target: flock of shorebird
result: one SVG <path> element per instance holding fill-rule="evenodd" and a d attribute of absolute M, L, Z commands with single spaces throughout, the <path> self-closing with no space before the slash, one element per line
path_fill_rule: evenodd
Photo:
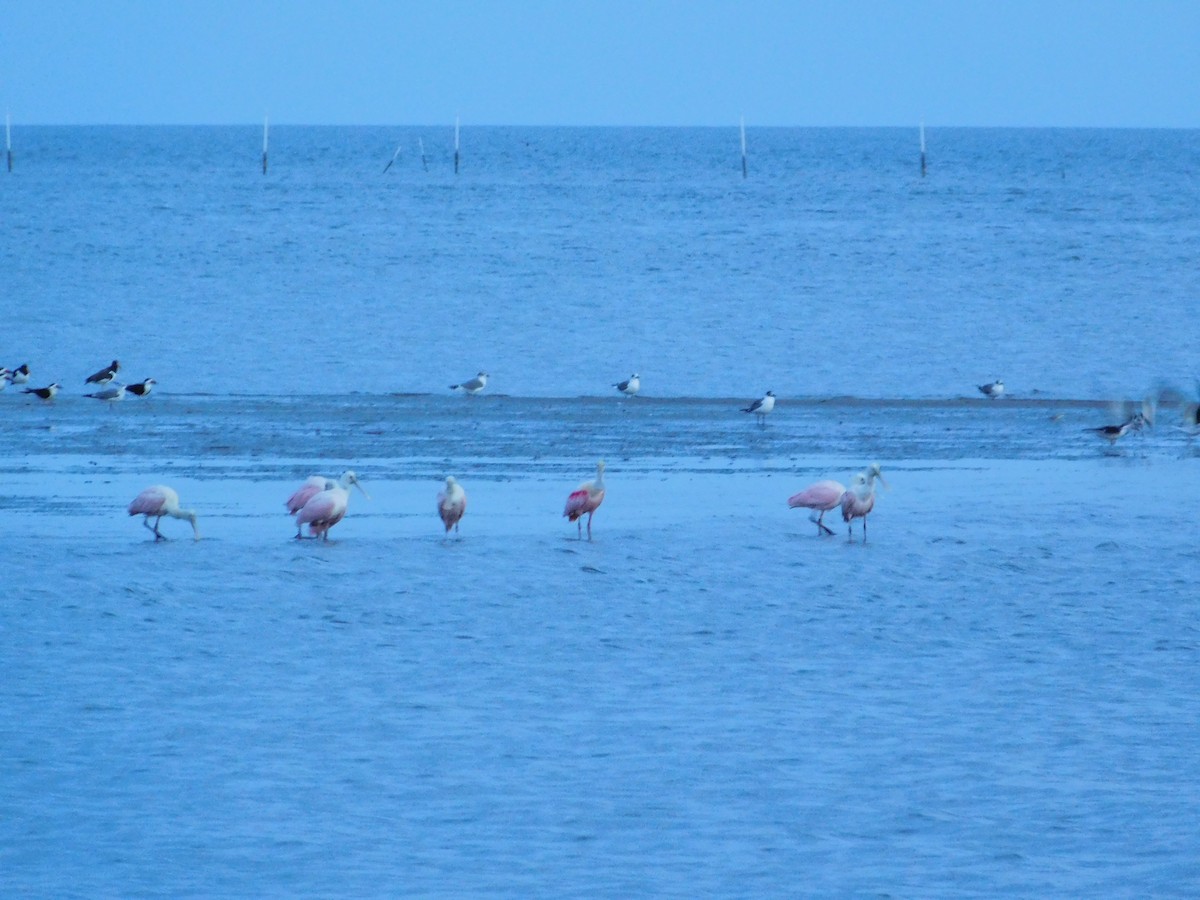
<path fill-rule="evenodd" d="M 867 533 L 867 518 L 874 507 L 877 481 L 888 487 L 877 462 L 853 476 L 849 487 L 831 479 L 817 482 L 788 498 L 788 507 L 812 509 L 819 535 L 835 533 L 823 522 L 824 514 L 838 507 L 848 528 L 848 539 L 853 539 L 853 521 L 861 518 L 863 541 Z M 297 540 L 304 538 L 303 529 L 307 525 L 310 538 L 328 540 L 329 531 L 343 519 L 348 511 L 350 487 L 356 487 L 369 499 L 355 472 L 346 470 L 338 479 L 313 474 L 284 502 L 288 513 L 295 518 Z M 154 534 L 156 541 L 166 540 L 159 527 L 164 516 L 189 521 L 196 541 L 200 537 L 195 510 L 181 509 L 178 493 L 166 485 L 156 485 L 143 490 L 128 506 L 129 516 L 143 515 L 143 525 Z M 1113 442 L 1126 435 L 1153 426 L 1158 401 L 1171 396 L 1181 403 L 1185 428 L 1194 435 L 1200 428 L 1200 403 L 1187 400 L 1177 392 L 1160 390 L 1157 396 L 1146 398 L 1139 410 L 1128 410 L 1120 423 L 1085 429 Z M 604 461 L 598 462 L 595 480 L 585 482 L 569 494 L 562 515 L 577 526 L 578 539 L 582 539 L 585 515 L 589 541 L 592 537 L 592 517 L 605 498 Z M 115 382 L 121 365 L 117 359 L 86 378 L 85 383 L 98 389 L 83 395 L 109 403 L 122 400 L 127 392 L 144 398 L 156 383 L 153 377 L 132 385 Z M 446 535 L 458 529 L 467 507 L 467 493 L 452 475 L 436 497 L 436 507 Z M 740 411 L 754 415 L 761 426 L 775 407 L 776 395 L 770 390 Z M 29 384 L 30 368 L 25 364 L 13 369 L 0 367 L 0 387 Z M 449 388 L 475 396 L 486 388 L 490 375 L 484 371 Z M 611 386 L 626 397 L 635 397 L 642 387 L 639 373 Z M 49 402 L 62 387 L 56 382 L 43 387 L 25 387 L 24 392 Z M 998 400 L 1006 392 L 1002 379 L 976 386 L 985 397 Z"/>

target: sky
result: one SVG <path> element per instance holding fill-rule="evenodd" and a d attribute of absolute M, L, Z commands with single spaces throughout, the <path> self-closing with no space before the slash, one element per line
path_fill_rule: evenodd
<path fill-rule="evenodd" d="M 1200 2 L 1193 0 L 557 0 L 0 0 L 0 105 L 25 124 L 242 124 L 269 118 L 276 124 L 429 125 L 461 118 L 464 124 L 559 125 L 727 125 L 740 119 L 759 126 L 908 126 L 920 120 L 941 126 L 1196 127 L 1200 124 Z"/>

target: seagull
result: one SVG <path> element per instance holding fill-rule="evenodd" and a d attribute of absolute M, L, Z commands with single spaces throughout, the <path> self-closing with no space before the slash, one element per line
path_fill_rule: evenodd
<path fill-rule="evenodd" d="M 754 413 L 757 421 L 761 424 L 765 424 L 766 417 L 773 409 L 775 405 L 775 396 L 773 391 L 768 390 L 762 398 L 754 401 L 747 407 L 742 409 L 743 412 Z"/>
<path fill-rule="evenodd" d="M 1001 397 L 1004 393 L 1005 389 L 1003 381 L 997 378 L 988 384 L 977 386 L 979 391 L 987 397 L 994 399 Z"/>
<path fill-rule="evenodd" d="M 24 384 L 28 382 L 30 375 L 30 370 L 29 366 L 26 362 L 10 373 L 10 379 L 13 384 Z"/>
<path fill-rule="evenodd" d="M 140 397 L 144 397 L 151 393 L 153 387 L 156 383 L 155 379 L 151 378 L 147 378 L 143 382 L 125 386 L 128 392 Z"/>
<path fill-rule="evenodd" d="M 462 383 L 450 385 L 450 389 L 455 390 L 460 390 L 468 394 L 474 395 L 479 393 L 485 388 L 489 378 L 489 374 L 481 371 L 476 377 Z"/>
<path fill-rule="evenodd" d="M 110 387 L 97 392 L 85 394 L 85 396 L 110 403 L 118 402 L 124 399 L 126 390 L 126 386 L 118 384 L 116 387 Z"/>
<path fill-rule="evenodd" d="M 630 397 L 636 396 L 640 389 L 640 375 L 634 373 L 626 380 L 612 385 L 623 394 Z"/>
<path fill-rule="evenodd" d="M 23 392 L 29 394 L 33 394 L 43 400 L 48 401 L 53 399 L 62 386 L 58 383 L 53 383 L 45 387 L 39 388 L 26 388 Z"/>
<path fill-rule="evenodd" d="M 114 359 L 110 365 L 92 374 L 86 379 L 85 384 L 89 384 L 106 385 L 112 381 L 120 368 L 120 364 L 118 360 Z"/>

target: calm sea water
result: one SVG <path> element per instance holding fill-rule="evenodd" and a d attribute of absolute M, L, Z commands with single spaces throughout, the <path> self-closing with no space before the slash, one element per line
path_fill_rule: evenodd
<path fill-rule="evenodd" d="M 930 176 L 916 173 L 913 134 L 896 131 L 750 130 L 750 179 L 741 179 L 736 131 L 464 129 L 462 173 L 454 177 L 446 130 L 275 128 L 267 177 L 253 129 L 17 129 L 17 172 L 1 178 L 5 366 L 29 360 L 36 382 L 66 385 L 52 405 L 8 389 L 0 394 L 0 711 L 0 893 L 15 896 L 1195 896 L 1200 890 L 1200 698 L 1197 694 L 1200 446 L 1165 403 L 1153 429 L 1109 446 L 1084 430 L 1116 420 L 1109 398 L 1136 397 L 1162 378 L 1190 390 L 1195 369 L 1196 135 L 1191 132 L 930 131 Z M 785 498 L 815 479 L 848 476 L 875 460 L 888 478 L 866 541 L 823 537 Z M 366 487 L 328 543 L 296 542 L 282 502 L 306 475 L 356 469 Z M 172 520 L 160 545 L 123 508 L 142 486 L 166 481 L 200 514 L 201 542 Z M 156 376 L 160 391 L 107 408 L 83 396 L 83 377 L 117 355 L 131 380 Z M 605 457 L 609 491 L 588 544 L 560 517 L 564 497 Z M 471 498 L 461 537 L 443 542 L 432 504 L 444 475 L 457 475 Z M 738 409 L 770 386 L 782 399 L 764 428 Z M 495 380 L 481 397 L 451 396 L 445 386 L 485 367 Z M 994 402 L 971 398 L 975 384 L 1000 375 L 1013 396 Z M 609 385 L 638 370 L 644 396 L 623 401 Z"/>

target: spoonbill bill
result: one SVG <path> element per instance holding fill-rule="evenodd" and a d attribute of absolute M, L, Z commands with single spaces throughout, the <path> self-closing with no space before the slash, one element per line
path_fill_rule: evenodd
<path fill-rule="evenodd" d="M 873 509 L 875 501 L 875 479 L 887 486 L 878 463 L 874 463 L 855 475 L 850 486 L 842 496 L 841 503 L 843 520 L 848 524 L 848 539 L 852 540 L 852 523 L 855 518 L 861 518 L 863 526 L 863 541 L 866 542 L 867 516 Z"/>
<path fill-rule="evenodd" d="M 597 465 L 597 475 L 594 481 L 584 482 L 568 496 L 563 514 L 571 522 L 576 522 L 579 530 L 579 539 L 582 539 L 582 515 L 587 514 L 587 526 L 589 541 L 593 538 L 591 526 L 592 517 L 603 501 L 605 496 L 605 485 L 603 479 L 605 464 L 602 459 Z"/>
<path fill-rule="evenodd" d="M 835 480 L 824 480 L 813 484 L 788 499 L 788 508 L 807 508 L 820 511 L 816 521 L 819 536 L 822 532 L 833 536 L 833 530 L 823 524 L 823 517 L 824 513 L 839 506 L 846 491 L 845 485 Z"/>
<path fill-rule="evenodd" d="M 192 510 L 181 510 L 177 492 L 171 488 L 163 485 L 156 485 L 145 489 L 130 503 L 128 510 L 129 516 L 144 515 L 143 526 L 155 533 L 155 541 L 168 540 L 159 530 L 159 523 L 164 516 L 188 520 L 192 525 L 195 541 L 200 539 L 196 513 Z M 151 517 L 156 518 L 153 527 L 148 522 Z"/>
<path fill-rule="evenodd" d="M 459 531 L 459 523 L 465 513 L 467 498 L 465 491 L 452 475 L 445 478 L 445 488 L 437 495 L 437 504 L 438 512 L 445 529 L 447 535 L 453 527 L 456 533 Z"/>

